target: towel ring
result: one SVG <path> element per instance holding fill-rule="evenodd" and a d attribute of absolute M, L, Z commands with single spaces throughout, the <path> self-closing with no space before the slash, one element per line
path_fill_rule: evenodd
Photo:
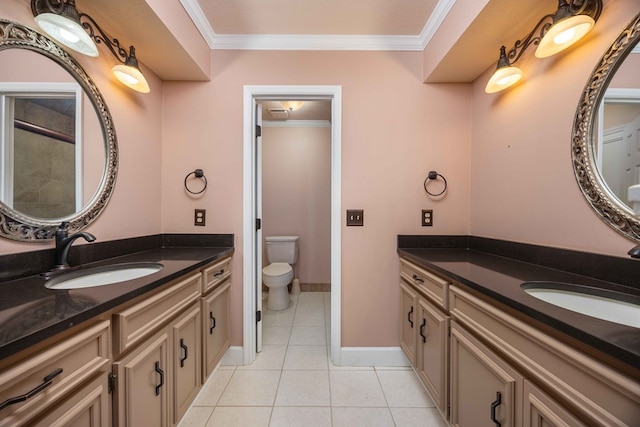
<path fill-rule="evenodd" d="M 428 174 L 427 178 L 425 180 L 423 185 L 426 192 L 430 195 L 436 197 L 442 195 L 447 189 L 447 182 L 445 178 L 440 174 L 435 171 L 429 171 Z M 441 192 L 437 193 L 438 194 L 431 193 L 428 189 L 428 183 L 429 181 L 433 181 L 438 179 L 439 176 L 444 182 L 444 187 Z"/>
<path fill-rule="evenodd" d="M 200 194 L 206 190 L 207 186 L 207 180 L 202 169 L 197 169 L 187 174 L 184 180 L 184 185 L 186 190 L 190 193 L 195 195 Z M 194 175 L 196 179 L 197 178 L 202 178 L 204 181 L 204 187 L 199 191 L 192 191 L 188 186 L 187 182 L 191 175 Z"/>

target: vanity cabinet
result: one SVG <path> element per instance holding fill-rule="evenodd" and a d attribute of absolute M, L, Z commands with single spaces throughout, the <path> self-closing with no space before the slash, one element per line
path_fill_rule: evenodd
<path fill-rule="evenodd" d="M 447 420 L 449 400 L 448 392 L 449 364 L 449 317 L 446 313 L 447 293 L 449 282 L 422 269 L 414 264 L 401 260 L 401 311 L 402 315 L 401 330 L 401 346 L 416 372 L 430 394 L 436 406 Z"/>
<path fill-rule="evenodd" d="M 83 396 L 75 392 L 89 382 L 97 381 L 103 384 L 107 381 L 110 359 L 110 329 L 108 321 L 99 321 L 81 329 L 62 340 L 48 346 L 36 353 L 27 356 L 5 369 L 0 370 L 0 413 L 0 426 L 16 426 L 28 424 L 47 425 L 33 420 L 60 408 L 65 408 L 59 414 L 65 413 L 72 418 L 70 414 L 81 412 L 82 403 L 80 401 Z M 101 404 L 91 405 L 85 402 L 85 407 L 90 406 L 96 419 L 103 423 L 108 420 L 109 410 L 108 405 Z M 101 397 L 98 402 L 105 403 Z"/>
<path fill-rule="evenodd" d="M 436 406 L 446 419 L 448 418 L 449 404 L 449 329 L 450 317 L 425 298 L 418 298 L 418 323 L 416 324 L 418 333 L 417 354 L 415 367 L 419 377 L 429 392 Z"/>
<path fill-rule="evenodd" d="M 402 315 L 401 328 L 401 340 L 400 345 L 409 361 L 414 368 L 416 364 L 417 327 L 415 326 L 417 315 L 417 308 L 418 294 L 407 283 L 406 285 L 402 280 L 400 284 L 401 290 L 401 311 Z"/>
<path fill-rule="evenodd" d="M 517 427 L 521 426 L 521 398 L 524 379 L 515 369 L 454 322 L 451 328 L 451 425 L 464 427 L 487 426 Z"/>
<path fill-rule="evenodd" d="M 530 384 L 546 391 L 546 398 L 536 399 L 542 392 L 528 393 L 519 404 L 525 407 L 529 414 L 533 411 L 533 420 L 546 416 L 553 420 L 552 412 L 557 417 L 574 418 L 587 425 L 634 426 L 640 422 L 640 382 L 595 359 L 585 352 L 546 333 L 510 313 L 508 309 L 461 286 L 452 286 L 450 290 L 451 296 L 451 315 L 455 322 L 491 348 L 524 376 Z M 545 402 L 546 412 L 540 402 Z"/>
<path fill-rule="evenodd" d="M 203 383 L 210 374 L 211 374 L 230 345 L 229 320 L 230 308 L 230 293 L 231 281 L 227 279 L 211 292 L 203 297 L 201 303 L 203 317 L 202 337 L 203 349 L 202 357 L 203 365 Z"/>
<path fill-rule="evenodd" d="M 168 426 L 176 425 L 201 387 L 200 358 L 201 323 L 199 302 L 202 286 L 202 276 L 199 271 L 170 284 L 160 291 L 133 304 L 113 314 L 114 332 L 114 346 L 118 355 L 113 367 L 115 425 L 132 427 L 141 425 Z"/>
<path fill-rule="evenodd" d="M 589 350 L 544 326 L 537 327 L 535 320 L 524 317 L 509 307 L 440 273 L 437 275 L 401 257 L 401 345 L 436 405 L 453 426 L 597 426 L 640 426 L 640 381 L 593 357 Z M 410 346 L 415 336 L 415 350 Z"/>
<path fill-rule="evenodd" d="M 170 406 L 172 379 L 170 373 L 169 332 L 166 328 L 146 341 L 122 358 L 113 364 L 113 374 L 117 377 L 117 382 L 114 388 L 114 425 L 131 427 L 143 425 L 165 427 L 170 425 Z"/>

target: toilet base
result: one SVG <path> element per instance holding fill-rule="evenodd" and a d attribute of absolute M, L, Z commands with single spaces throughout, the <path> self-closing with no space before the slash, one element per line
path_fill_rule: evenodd
<path fill-rule="evenodd" d="M 282 286 L 278 287 L 269 287 L 267 299 L 267 309 L 274 311 L 279 311 L 288 308 L 290 302 L 288 290 L 287 286 Z"/>

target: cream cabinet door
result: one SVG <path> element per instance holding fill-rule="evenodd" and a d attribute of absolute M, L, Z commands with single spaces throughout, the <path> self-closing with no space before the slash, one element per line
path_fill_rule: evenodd
<path fill-rule="evenodd" d="M 417 294 L 411 287 L 407 285 L 401 280 L 400 286 L 401 290 L 401 347 L 411 364 L 415 367 L 416 365 L 416 344 L 417 328 L 416 324 L 418 319 Z"/>
<path fill-rule="evenodd" d="M 461 327 L 454 320 L 451 327 L 451 425 L 466 427 L 518 427 L 522 425 L 522 397 L 523 377 L 509 365 Z"/>
<path fill-rule="evenodd" d="M 416 328 L 418 327 L 416 369 L 421 379 L 433 398 L 435 404 L 446 418 L 448 411 L 448 390 L 449 328 L 450 318 L 424 298 L 418 297 L 418 304 Z"/>
<path fill-rule="evenodd" d="M 229 325 L 230 280 L 228 280 L 209 295 L 202 298 L 202 318 L 203 326 L 202 331 L 203 341 L 203 383 L 214 369 L 229 346 L 230 342 Z"/>
<path fill-rule="evenodd" d="M 145 426 L 164 427 L 170 425 L 171 382 L 169 352 L 168 346 L 169 340 L 169 331 L 165 329 L 148 340 L 143 342 L 133 351 L 120 360 L 114 363 L 114 372 L 117 376 L 114 399 L 114 425 L 122 427 L 132 427 Z"/>
<path fill-rule="evenodd" d="M 196 304 L 179 317 L 172 325 L 173 370 L 172 368 L 174 394 L 173 423 L 177 424 L 184 414 L 200 389 L 201 383 L 201 350 L 200 346 L 201 336 L 201 324 L 200 306 Z"/>
<path fill-rule="evenodd" d="M 108 388 L 108 377 L 107 373 L 102 373 L 70 396 L 64 399 L 45 415 L 32 424 L 35 427 L 110 427 L 110 407 L 109 402 L 110 398 Z"/>
<path fill-rule="evenodd" d="M 524 390 L 523 427 L 584 427 L 587 426 L 556 401 L 529 381 L 525 379 L 524 384 Z"/>

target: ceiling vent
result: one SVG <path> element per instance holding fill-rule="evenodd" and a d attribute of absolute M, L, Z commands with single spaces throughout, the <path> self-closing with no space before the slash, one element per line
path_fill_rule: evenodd
<path fill-rule="evenodd" d="M 269 108 L 268 110 L 271 115 L 273 119 L 282 120 L 287 120 L 289 116 L 288 112 L 286 109 L 282 108 Z"/>

